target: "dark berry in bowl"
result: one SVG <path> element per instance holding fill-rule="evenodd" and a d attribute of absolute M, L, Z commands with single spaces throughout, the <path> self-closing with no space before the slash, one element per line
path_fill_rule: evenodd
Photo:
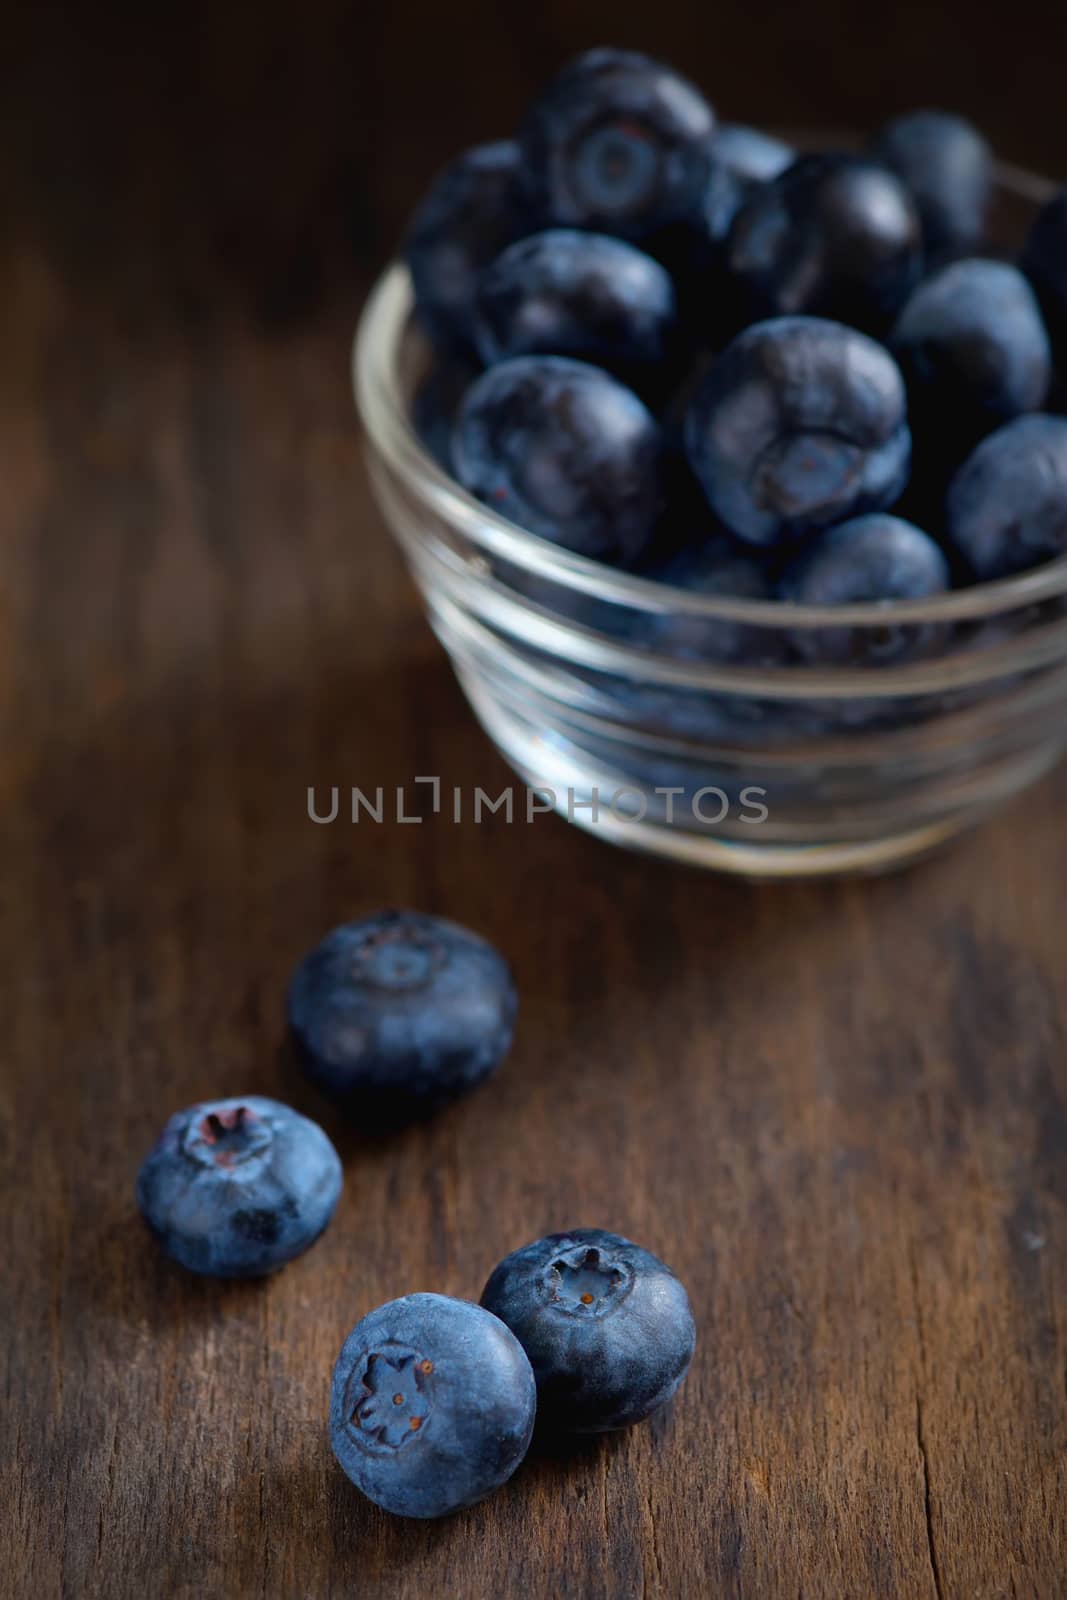
<path fill-rule="evenodd" d="M 695 206 L 681 219 L 658 230 L 643 242 L 645 248 L 662 261 L 684 290 L 700 288 L 708 292 L 707 274 L 713 268 L 725 265 L 725 246 L 733 221 L 746 197 L 749 187 L 716 159 L 711 160 L 706 181 Z"/>
<path fill-rule="evenodd" d="M 735 217 L 746 197 L 748 186 L 725 165 L 715 159 L 713 163 L 695 215 L 682 224 L 686 229 L 685 241 L 696 258 L 690 265 L 698 268 L 712 260 L 719 261 Z"/>
<path fill-rule="evenodd" d="M 475 336 L 481 358 L 490 365 L 512 357 L 536 354 L 575 356 L 619 370 L 646 368 L 666 360 L 676 319 L 675 292 L 670 276 L 659 263 L 633 246 L 611 237 L 572 229 L 552 229 L 528 237 L 510 246 L 484 271 L 478 288 Z"/>
<path fill-rule="evenodd" d="M 660 431 L 650 412 L 632 391 L 598 368 L 563 357 L 531 356 L 505 361 L 489 369 L 468 391 L 456 426 L 452 452 L 457 478 L 472 494 L 525 529 L 570 550 L 609 563 L 628 563 L 639 556 L 654 534 L 664 493 Z"/>
<path fill-rule="evenodd" d="M 727 272 L 726 246 L 732 224 L 747 195 L 749 186 L 713 157 L 705 186 L 696 208 L 684 218 L 662 228 L 643 242 L 644 247 L 662 262 L 673 278 L 678 299 L 680 324 L 692 342 L 692 348 L 721 345 L 742 324 L 743 314 L 736 288 Z"/>
<path fill-rule="evenodd" d="M 343 1183 L 339 1156 L 322 1128 L 282 1103 L 256 1096 L 201 1102 L 171 1117 L 137 1177 L 137 1197 L 140 1210 L 168 1256 L 195 1273 L 224 1278 L 256 1277 L 271 1273 L 307 1249 L 327 1227 L 336 1207 Z"/>
<path fill-rule="evenodd" d="M 746 184 L 766 183 L 775 179 L 797 159 L 797 152 L 783 141 L 758 129 L 740 124 L 720 124 L 716 132 L 713 149 L 715 158 L 734 176 Z"/>
<path fill-rule="evenodd" d="M 676 1393 L 688 1370 L 695 1347 L 695 1329 L 687 1295 L 680 1281 L 659 1258 L 627 1239 L 601 1229 L 580 1229 L 549 1235 L 509 1255 L 493 1270 L 480 1302 L 509 1326 L 529 1356 L 537 1384 L 539 1422 L 564 1432 L 589 1433 L 608 1431 L 637 1423 L 665 1404 Z"/>
<path fill-rule="evenodd" d="M 1067 418 L 1039 413 L 1018 417 L 984 439 L 954 476 L 948 491 L 946 511 L 947 530 L 951 547 L 975 580 L 983 583 L 1017 574 L 1067 554 Z"/>
<path fill-rule="evenodd" d="M 720 127 L 714 140 L 709 175 L 698 205 L 689 216 L 659 231 L 646 242 L 646 247 L 662 260 L 675 279 L 683 322 L 697 341 L 720 346 L 748 320 L 744 290 L 728 273 L 727 243 L 734 220 L 751 192 L 792 163 L 796 154 L 778 141 L 751 129 L 735 126 Z"/>
<path fill-rule="evenodd" d="M 871 152 L 906 184 L 918 209 L 927 248 L 932 253 L 972 246 L 982 239 L 993 186 L 993 164 L 991 148 L 976 128 L 965 119 L 943 110 L 918 110 L 901 115 L 887 123 L 872 141 Z"/>
<path fill-rule="evenodd" d="M 1033 222 L 1022 254 L 1021 263 L 1037 292 L 1058 348 L 1061 370 L 1067 363 L 1067 186 L 1044 206 Z"/>
<path fill-rule="evenodd" d="M 519 149 L 514 143 L 505 141 L 476 146 L 459 156 L 441 172 L 413 214 L 401 251 L 411 274 L 415 293 L 417 317 L 436 345 L 445 349 L 466 349 L 470 347 L 475 293 L 480 272 L 509 244 L 534 225 L 521 195 Z"/>
<path fill-rule="evenodd" d="M 536 1386 L 530 1364 L 517 1339 L 501 1321 L 475 1304 L 431 1293 L 415 1293 L 381 1305 L 358 1322 L 345 1341 L 332 1375 L 329 1428 L 331 1444 L 340 1466 L 359 1490 L 381 1508 L 398 1516 L 437 1518 L 479 1501 L 506 1482 L 524 1458 L 531 1440 L 536 1408 Z"/>
<path fill-rule="evenodd" d="M 535 207 L 557 225 L 579 227 L 639 240 L 692 213 L 699 204 L 707 181 L 715 116 L 699 91 L 673 70 L 637 52 L 597 48 L 575 59 L 556 76 L 529 109 L 518 136 Z"/>
<path fill-rule="evenodd" d="M 944 553 L 933 539 L 915 525 L 887 513 L 871 513 L 820 531 L 787 569 L 780 584 L 782 597 L 797 604 L 820 606 L 850 605 L 928 599 L 948 591 L 951 576 Z M 913 658 L 930 648 L 940 635 L 923 624 L 897 624 L 887 619 L 885 628 L 795 628 L 789 638 L 797 654 L 813 662 L 877 665 Z"/>
<path fill-rule="evenodd" d="M 776 318 L 746 329 L 712 364 L 697 391 L 685 421 L 688 458 L 714 512 L 735 535 L 756 545 L 774 546 L 806 531 L 893 503 L 907 482 L 910 458 L 905 387 L 899 368 L 883 346 L 851 327 L 813 317 Z"/>
<path fill-rule="evenodd" d="M 727 248 L 728 267 L 743 290 L 753 318 L 799 313 L 833 318 L 873 332 L 884 331 L 918 279 L 923 264 L 920 220 L 909 192 L 894 174 L 870 161 L 850 155 L 823 154 L 802 157 L 771 182 L 754 189 L 733 222 Z"/>
<path fill-rule="evenodd" d="M 288 991 L 288 1022 L 308 1078 L 367 1126 L 396 1123 L 434 1111 L 476 1087 L 494 1072 L 511 1045 L 517 1008 L 516 992 L 507 964 L 490 943 L 445 919 L 409 911 L 388 911 L 335 929 L 296 967 Z"/>
<path fill-rule="evenodd" d="M 971 257 L 943 267 L 919 285 L 908 300 L 893 329 L 890 344 L 908 383 L 914 428 L 922 427 L 932 446 L 939 433 L 972 445 L 984 434 L 1017 415 L 1043 406 L 1053 372 L 1049 339 L 1035 295 L 1021 271 L 1006 263 Z"/>
<path fill-rule="evenodd" d="M 642 576 L 709 598 L 773 600 L 775 592 L 767 567 L 754 551 L 721 534 L 686 543 L 678 553 L 653 567 L 642 568 Z M 731 662 L 748 661 L 754 663 L 776 659 L 774 630 L 727 618 L 711 618 L 674 610 L 659 617 L 648 619 L 639 635 L 631 634 L 631 642 L 662 653 L 686 659 Z"/>

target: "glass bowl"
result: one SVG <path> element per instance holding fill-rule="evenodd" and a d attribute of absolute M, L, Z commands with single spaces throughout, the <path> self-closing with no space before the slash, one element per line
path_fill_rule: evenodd
<path fill-rule="evenodd" d="M 558 812 L 615 843 L 749 877 L 788 877 L 886 869 L 927 852 L 980 820 L 1047 772 L 1067 747 L 1067 559 L 1006 581 L 956 591 L 932 601 L 830 608 L 701 596 L 601 566 L 521 530 L 471 497 L 438 466 L 414 432 L 411 403 L 432 359 L 412 320 L 412 289 L 405 268 L 392 264 L 380 279 L 363 312 L 354 350 L 354 378 L 374 492 L 403 552 L 468 701 L 493 742 L 531 790 L 522 805 Z M 806 631 L 844 626 L 876 649 L 892 629 L 923 629 L 923 658 L 896 665 L 810 666 L 800 662 L 794 640 Z M 1017 249 L 1034 209 L 1052 190 L 1042 179 L 1000 168 L 993 237 Z"/>

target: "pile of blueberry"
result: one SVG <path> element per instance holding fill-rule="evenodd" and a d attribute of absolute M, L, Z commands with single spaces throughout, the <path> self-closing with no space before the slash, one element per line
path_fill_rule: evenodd
<path fill-rule="evenodd" d="M 509 1479 L 526 1454 L 535 1425 L 567 1433 L 599 1433 L 639 1422 L 668 1401 L 683 1381 L 693 1355 L 695 1332 L 685 1288 L 658 1258 L 625 1238 L 596 1228 L 547 1236 L 511 1254 L 494 1269 L 477 1304 L 432 1293 L 410 1294 L 374 1309 L 352 1328 L 334 1368 L 329 1423 L 333 1449 L 347 1476 L 376 1504 L 399 1515 L 437 1517 L 481 1499 Z M 516 992 L 506 962 L 486 941 L 450 922 L 423 914 L 391 911 L 334 929 L 298 966 L 288 990 L 290 1030 L 308 1077 L 366 1127 L 400 1123 L 433 1112 L 481 1083 L 496 1069 L 510 1046 L 516 1014 Z M 168 1255 L 193 1272 L 219 1277 L 255 1277 L 271 1273 L 310 1247 L 329 1224 L 339 1201 L 343 1174 L 336 1150 L 319 1125 L 275 1100 L 252 1096 L 196 1104 L 171 1118 L 137 1177 L 139 1208 Z"/>
<path fill-rule="evenodd" d="M 329 1430 L 334 1451 L 347 1476 L 375 1503 L 396 1514 L 432 1518 L 480 1500 L 510 1478 L 527 1453 L 536 1421 L 541 1428 L 569 1434 L 601 1433 L 640 1422 L 666 1403 L 682 1384 L 694 1353 L 695 1329 L 685 1288 L 662 1261 L 631 1241 L 596 1228 L 548 1235 L 506 1257 L 493 1271 L 477 1304 L 434 1294 L 412 1294 L 378 1307 L 352 1328 L 333 1371 Z"/>
<path fill-rule="evenodd" d="M 671 69 L 637 53 L 598 48 L 566 65 L 528 110 L 514 140 L 472 148 L 443 171 L 415 213 L 404 244 L 419 316 L 438 358 L 416 401 L 415 420 L 429 449 L 468 491 L 527 530 L 585 556 L 708 593 L 830 605 L 926 598 L 958 586 L 1002 578 L 1067 554 L 1067 417 L 1056 414 L 1057 368 L 1067 376 L 1067 188 L 1038 215 L 1019 263 L 999 258 L 986 241 L 994 159 L 983 137 L 960 117 L 930 110 L 903 115 L 880 130 L 863 153 L 802 154 L 751 128 L 719 124 L 701 92 Z M 807 635 L 807 653 L 839 661 L 858 641 L 844 630 Z M 900 635 L 909 652 L 921 641 L 915 632 Z"/>

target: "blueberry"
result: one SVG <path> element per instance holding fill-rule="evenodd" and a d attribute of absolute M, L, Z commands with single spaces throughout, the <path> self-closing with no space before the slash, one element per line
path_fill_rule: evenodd
<path fill-rule="evenodd" d="M 558 356 L 518 357 L 489 369 L 468 391 L 453 438 L 453 457 L 460 482 L 480 499 L 531 532 L 594 559 L 617 563 L 635 560 L 652 536 L 662 503 L 661 437 L 654 419 L 635 394 L 598 368 Z"/>
<path fill-rule="evenodd" d="M 737 178 L 748 184 L 766 183 L 775 179 L 796 160 L 796 152 L 786 143 L 757 129 L 739 124 L 720 124 L 715 137 L 713 149 L 715 158 Z"/>
<path fill-rule="evenodd" d="M 571 355 L 623 370 L 662 362 L 666 357 L 676 314 L 674 287 L 663 266 L 631 245 L 610 237 L 568 229 L 552 229 L 521 240 L 507 249 L 482 275 L 477 298 L 476 342 L 486 364 L 528 354 Z"/>
<path fill-rule="evenodd" d="M 1061 356 L 1067 355 L 1067 186 L 1044 206 L 1034 221 L 1024 248 L 1021 263 L 1037 292 Z"/>
<path fill-rule="evenodd" d="M 735 217 L 749 191 L 749 187 L 723 164 L 713 159 L 709 164 L 707 177 L 696 204 L 684 217 L 659 229 L 645 241 L 645 247 L 664 263 L 677 282 L 701 282 L 706 287 L 707 272 L 723 263 L 725 244 Z"/>
<path fill-rule="evenodd" d="M 571 585 L 564 574 L 556 579 L 532 572 L 500 558 L 494 558 L 492 564 L 494 578 L 521 598 L 552 614 L 554 618 L 606 636 L 612 640 L 630 641 L 634 628 L 634 613 L 628 605 L 585 593 Z M 547 651 L 542 655 L 547 669 L 558 667 L 558 652 Z"/>
<path fill-rule="evenodd" d="M 308 1078 L 367 1124 L 394 1123 L 435 1110 L 479 1085 L 497 1068 L 511 1044 L 518 1004 L 508 966 L 492 946 L 474 934 L 444 919 L 411 911 L 388 911 L 333 929 L 297 967 L 288 991 L 288 1021 Z"/>
<path fill-rule="evenodd" d="M 678 286 L 684 322 L 713 343 L 720 344 L 748 320 L 743 296 L 727 273 L 727 243 L 735 218 L 752 192 L 793 162 L 795 153 L 769 136 L 736 125 L 719 129 L 714 141 L 708 177 L 698 206 L 691 215 L 654 235 L 647 246 L 669 268 Z"/>
<path fill-rule="evenodd" d="M 604 674 L 599 684 L 605 699 L 606 719 L 628 728 L 646 730 L 658 741 L 664 734 L 690 742 L 717 743 L 732 736 L 732 720 L 726 698 L 703 691 L 639 683 Z M 651 762 L 659 759 L 671 766 L 666 757 L 648 756 L 639 745 L 631 747 L 614 739 L 607 747 L 583 734 L 583 744 L 604 766 L 611 765 L 611 750 L 616 765 L 649 781 Z"/>
<path fill-rule="evenodd" d="M 659 690 L 656 704 L 649 690 L 645 724 L 652 732 L 667 732 L 705 747 L 696 756 L 704 768 L 710 756 L 718 769 L 699 781 L 726 786 L 723 763 L 733 771 L 731 782 L 737 791 L 749 783 L 759 784 L 765 780 L 751 760 L 738 756 L 738 747 L 752 752 L 779 747 L 810 737 L 816 723 L 809 702 L 736 692 L 721 694 L 682 689 L 669 691 Z M 784 659 L 788 641 L 783 627 L 767 651 L 768 659 Z"/>
<path fill-rule="evenodd" d="M 735 217 L 727 247 L 728 268 L 744 289 L 753 316 L 803 313 L 831 317 L 877 333 L 884 330 L 919 277 L 922 259 L 920 222 L 909 193 L 897 177 L 884 168 L 855 156 L 825 154 L 802 157 L 772 181 L 755 189 Z"/>
<path fill-rule="evenodd" d="M 692 213 L 699 204 L 707 181 L 715 116 L 699 92 L 686 80 L 667 67 L 639 53 L 598 48 L 581 55 L 562 70 L 530 108 L 519 136 L 537 207 L 559 225 L 579 227 L 639 240 Z"/>
<path fill-rule="evenodd" d="M 528 212 L 522 198 L 519 149 L 514 143 L 500 142 L 473 147 L 441 171 L 411 218 L 402 249 L 413 280 L 418 317 L 434 342 L 441 348 L 465 350 L 469 345 L 476 288 L 479 274 L 502 250 L 530 227 Z"/>
<path fill-rule="evenodd" d="M 904 382 L 895 361 L 881 345 L 852 328 L 815 318 L 776 318 L 743 331 L 712 364 L 694 398 L 685 423 L 688 457 L 714 511 L 734 534 L 756 545 L 771 545 L 845 517 L 892 504 L 907 482 L 910 454 Z"/>
<path fill-rule="evenodd" d="M 743 203 L 749 187 L 723 164 L 712 159 L 706 182 L 696 207 L 685 217 L 663 227 L 643 241 L 644 247 L 661 261 L 673 278 L 679 305 L 679 320 L 692 340 L 718 346 L 743 323 L 743 307 L 738 307 L 736 290 L 726 271 L 726 243 L 734 219 Z"/>
<path fill-rule="evenodd" d="M 336 1208 L 342 1185 L 341 1165 L 333 1145 L 320 1127 L 280 1102 L 256 1096 L 198 1103 L 171 1117 L 137 1177 L 137 1200 L 143 1215 L 168 1255 L 194 1273 L 227 1278 L 256 1277 L 272 1272 L 306 1250 L 326 1228 Z"/>
<path fill-rule="evenodd" d="M 939 546 L 924 531 L 894 515 L 877 513 L 860 516 L 820 532 L 788 568 L 780 584 L 783 598 L 802 605 L 833 606 L 924 599 L 944 593 L 950 586 L 949 566 Z M 887 620 L 885 628 L 795 628 L 789 636 L 797 653 L 814 662 L 884 664 L 920 654 L 934 641 L 935 630 L 921 625 L 894 624 Z"/>
<path fill-rule="evenodd" d="M 1016 574 L 1067 554 L 1067 418 L 1038 413 L 1017 418 L 983 439 L 952 480 L 947 497 L 947 524 L 950 543 L 976 580 L 988 581 Z"/>
<path fill-rule="evenodd" d="M 519 1342 L 501 1321 L 475 1304 L 432 1293 L 414 1293 L 381 1305 L 358 1322 L 345 1341 L 333 1372 L 329 1425 L 332 1448 L 347 1477 L 376 1505 L 396 1515 L 419 1518 L 439 1517 L 479 1501 L 506 1482 L 523 1460 L 532 1434 L 536 1408 L 536 1388 L 530 1364 Z"/>
<path fill-rule="evenodd" d="M 735 218 L 748 193 L 748 186 L 733 173 L 729 167 L 716 160 L 712 163 L 695 217 L 682 224 L 687 228 L 690 248 L 697 250 L 698 264 L 717 261 L 725 245 Z"/>
<path fill-rule="evenodd" d="M 983 235 L 993 182 L 993 159 L 989 145 L 973 125 L 959 116 L 940 110 L 920 110 L 904 114 L 887 123 L 872 142 L 872 153 L 906 184 L 914 199 L 920 216 L 927 248 L 932 252 L 975 245 Z"/>
<path fill-rule="evenodd" d="M 1007 419 L 1042 406 L 1051 381 L 1051 355 L 1048 337 L 1034 293 L 1022 273 L 1005 263 L 981 259 L 963 259 L 936 271 L 913 292 L 895 325 L 890 344 L 908 383 L 913 428 L 923 431 L 932 441 L 961 440 L 968 446 Z"/>
<path fill-rule="evenodd" d="M 600 1229 L 581 1229 L 547 1236 L 509 1255 L 492 1272 L 480 1302 L 509 1326 L 528 1354 L 537 1382 L 539 1419 L 564 1432 L 586 1433 L 607 1431 L 641 1421 L 671 1398 L 684 1379 L 694 1352 L 695 1329 L 685 1288 L 659 1258 L 628 1240 Z"/>
<path fill-rule="evenodd" d="M 653 569 L 643 569 L 642 576 L 707 597 L 771 600 L 775 594 L 767 569 L 750 548 L 741 547 L 724 535 L 713 535 L 710 539 L 692 540 L 675 556 Z M 710 619 L 676 610 L 657 616 L 647 615 L 640 636 L 631 641 L 653 650 L 685 659 L 756 662 L 776 658 L 774 630 L 723 618 Z"/>

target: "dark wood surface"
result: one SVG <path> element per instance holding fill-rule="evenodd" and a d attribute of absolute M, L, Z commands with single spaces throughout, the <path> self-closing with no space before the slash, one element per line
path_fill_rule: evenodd
<path fill-rule="evenodd" d="M 144 45 L 141 15 L 35 25 L 5 98 L 0 465 L 0 952 L 6 1032 L 2 1074 L 0 1588 L 23 1597 L 565 1596 L 1056 1597 L 1067 1586 L 1067 945 L 1064 938 L 1067 772 L 1056 776 L 945 857 L 886 881 L 753 889 L 618 853 L 557 821 L 314 826 L 304 808 L 307 785 L 400 784 L 423 772 L 496 791 L 508 775 L 469 715 L 368 497 L 347 382 L 347 343 L 372 263 L 439 154 L 446 103 L 423 31 L 412 69 L 422 111 L 414 130 L 394 106 L 404 18 L 375 16 L 353 167 L 322 153 L 344 146 L 339 94 L 359 36 L 340 6 L 317 16 L 317 55 L 271 6 L 260 34 L 212 12 L 207 41 L 175 20 Z M 399 1523 L 362 1501 L 332 1462 L 324 1427 L 330 1367 L 349 1325 L 378 1301 L 421 1288 L 475 1297 L 499 1256 L 540 1232 L 578 1223 L 622 1230 L 665 1256 L 689 1285 L 700 1332 L 695 1368 L 670 1413 L 605 1444 L 536 1453 L 498 1497 L 438 1526 Z M 496 939 L 514 964 L 523 998 L 517 1046 L 498 1081 L 434 1123 L 381 1143 L 361 1141 L 301 1087 L 279 1056 L 281 994 L 292 963 L 334 922 L 394 902 L 445 912 Z M 345 1156 L 346 1190 L 334 1225 L 312 1253 L 260 1286 L 195 1281 L 160 1259 L 134 1211 L 133 1178 L 164 1116 L 196 1097 L 249 1091 L 280 1095 L 321 1116 Z M 481 133 L 570 40 L 559 6 L 530 30 L 530 63 L 489 8 L 471 10 L 496 78 L 453 100 L 448 144 Z M 779 55 L 757 73 L 761 31 L 738 10 L 732 101 L 785 99 L 783 120 L 805 120 L 803 84 Z M 823 5 L 824 36 L 837 40 L 817 113 L 848 120 L 874 14 L 851 56 Z M 1009 132 L 992 32 L 956 84 Z M 929 98 L 948 24 L 915 45 L 921 13 L 892 47 Z M 1016 157 L 1054 166 L 1034 96 L 1018 96 Z M 903 98 L 887 66 L 873 92 L 885 110 Z M 1027 70 L 1052 85 L 1049 53 L 1033 50 Z M 689 66 L 685 25 L 663 46 Z"/>

